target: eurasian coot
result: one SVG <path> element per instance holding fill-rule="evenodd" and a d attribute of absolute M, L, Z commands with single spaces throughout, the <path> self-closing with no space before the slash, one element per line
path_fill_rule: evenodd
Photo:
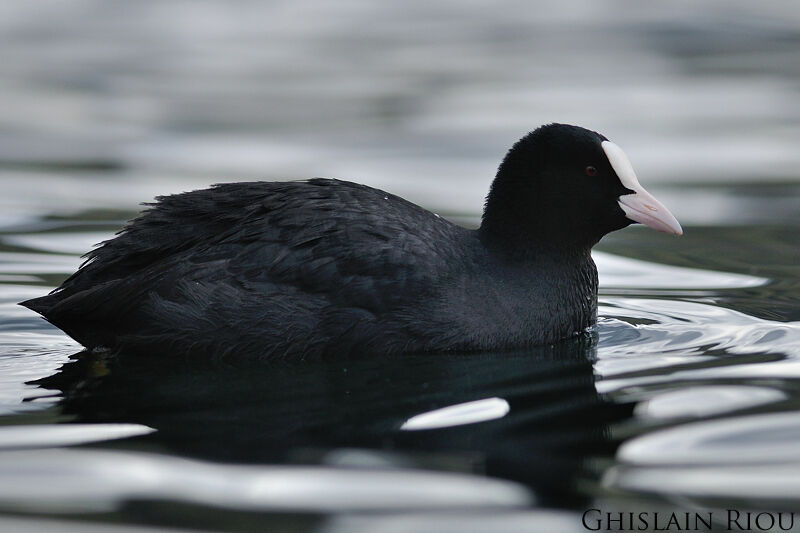
<path fill-rule="evenodd" d="M 510 149 L 500 166 L 485 203 L 482 224 L 477 230 L 465 229 L 397 196 L 367 186 L 333 179 L 286 182 L 226 183 L 207 189 L 161 197 L 114 238 L 88 253 L 88 261 L 51 294 L 23 302 L 86 347 L 132 350 L 143 353 L 262 357 L 494 350 L 503 350 L 550 343 L 581 333 L 597 319 L 597 273 L 589 250 L 607 233 L 637 222 L 680 236 L 682 229 L 670 212 L 641 187 L 627 157 L 620 148 L 596 132 L 570 125 L 548 124 L 526 135 Z"/>

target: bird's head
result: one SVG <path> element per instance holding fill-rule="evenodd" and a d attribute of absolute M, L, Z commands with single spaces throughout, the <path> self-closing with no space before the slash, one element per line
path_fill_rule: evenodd
<path fill-rule="evenodd" d="M 549 124 L 539 128 L 519 140 L 509 151 L 500 166 L 487 198 L 481 230 L 482 234 L 495 241 L 513 245 L 534 246 L 538 244 L 590 247 L 606 234 L 634 223 L 641 223 L 657 230 L 676 235 L 682 235 L 682 228 L 673 215 L 640 184 L 629 159 L 621 148 L 599 133 L 579 127 L 561 124 Z"/>

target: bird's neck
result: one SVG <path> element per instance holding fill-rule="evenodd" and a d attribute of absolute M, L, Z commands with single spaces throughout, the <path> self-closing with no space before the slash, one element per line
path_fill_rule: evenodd
<path fill-rule="evenodd" d="M 582 254 L 587 253 L 600 239 L 604 232 L 588 223 L 579 213 L 572 212 L 573 206 L 565 205 L 555 205 L 553 198 L 536 190 L 542 180 L 532 181 L 510 175 L 501 169 L 496 178 L 487 197 L 479 233 L 482 241 L 487 247 L 503 250 L 507 253 L 525 254 L 547 249 L 551 254 L 561 251 L 568 255 Z M 524 183 L 525 187 L 520 191 L 519 183 Z"/>
<path fill-rule="evenodd" d="M 592 247 L 596 244 L 596 240 L 577 238 L 572 235 L 559 232 L 547 231 L 551 228 L 532 229 L 494 226 L 485 219 L 483 223 L 477 231 L 478 236 L 483 246 L 494 256 L 517 262 L 538 262 L 544 258 L 549 258 L 553 261 L 571 263 L 582 262 L 590 259 Z"/>

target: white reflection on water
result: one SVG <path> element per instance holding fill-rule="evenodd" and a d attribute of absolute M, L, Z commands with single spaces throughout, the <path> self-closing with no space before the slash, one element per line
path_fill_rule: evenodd
<path fill-rule="evenodd" d="M 400 429 L 409 431 L 418 430 L 423 430 L 471 424 L 502 418 L 507 414 L 511 408 L 505 399 L 494 397 L 449 406 L 413 416 L 403 423 Z"/>
<path fill-rule="evenodd" d="M 331 517 L 319 533 L 348 533 L 359 532 L 382 533 L 423 532 L 449 533 L 545 532 L 572 533 L 586 533 L 586 528 L 582 527 L 580 513 L 569 511 L 539 508 L 528 510 L 505 510 L 501 513 L 480 510 L 467 512 L 461 511 L 422 512 L 408 511 L 400 513 L 383 513 L 376 515 L 355 514 Z"/>
<path fill-rule="evenodd" d="M 632 439 L 621 446 L 617 453 L 618 460 L 624 464 L 647 465 L 674 465 L 770 463 L 775 462 L 800 462 L 800 412 L 781 412 L 777 413 L 761 413 L 754 415 L 724 418 L 690 423 L 652 432 Z"/>
<path fill-rule="evenodd" d="M 604 486 L 641 492 L 677 495 L 755 499 L 772 498 L 778 500 L 796 499 L 800 490 L 800 416 L 797 412 L 769 413 L 684 424 L 636 437 L 623 444 L 616 455 L 620 465 L 608 469 L 603 479 Z"/>
<path fill-rule="evenodd" d="M 0 516 L 0 531 L 18 533 L 39 533 L 46 532 L 69 533 L 210 533 L 211 530 L 199 529 L 179 529 L 172 527 L 161 527 L 153 525 L 142 526 L 130 525 L 122 525 L 106 522 L 79 521 L 72 518 L 64 520 Z"/>
<path fill-rule="evenodd" d="M 768 279 L 754 276 L 709 270 L 673 266 L 638 260 L 596 251 L 592 251 L 592 256 L 597 266 L 601 291 L 608 288 L 641 289 L 680 289 L 684 290 L 701 289 L 726 289 L 756 287 L 769 283 Z"/>
<path fill-rule="evenodd" d="M 770 464 L 750 464 L 696 465 L 687 466 L 671 465 L 664 467 L 639 467 L 617 466 L 609 469 L 603 479 L 603 485 L 609 488 L 675 497 L 695 496 L 699 498 L 734 498 L 748 502 L 757 502 L 758 508 L 763 508 L 765 500 L 772 500 L 796 508 L 797 504 L 797 496 L 800 492 L 800 462 L 795 458 L 794 462 Z"/>
<path fill-rule="evenodd" d="M 633 298 L 602 298 L 599 314 L 604 317 L 598 324 L 600 340 L 595 371 L 601 379 L 596 384 L 599 393 L 687 379 L 722 379 L 736 376 L 741 378 L 771 376 L 784 377 L 800 375 L 800 322 L 780 322 L 762 319 L 716 305 L 680 300 Z M 720 356 L 737 354 L 744 356 L 741 360 Z"/>
<path fill-rule="evenodd" d="M 79 257 L 64 255 L 54 255 L 33 253 L 15 252 L 0 252 L 0 273 L 14 273 L 27 272 L 43 274 L 60 274 L 66 272 L 74 271 L 80 265 L 82 261 Z"/>
<path fill-rule="evenodd" d="M 506 508 L 532 504 L 534 498 L 528 490 L 515 483 L 462 474 L 407 470 L 385 470 L 302 466 L 228 465 L 149 454 L 73 449 L 0 452 L 0 508 L 24 509 L 39 512 L 98 512 L 114 510 L 121 502 L 134 498 L 163 499 L 235 509 L 323 512 L 373 511 L 411 508 L 426 509 L 489 507 Z"/>
<path fill-rule="evenodd" d="M 634 411 L 635 415 L 649 420 L 664 420 L 690 417 L 695 418 L 708 417 L 739 410 L 781 401 L 788 398 L 787 394 L 779 390 L 764 387 L 729 385 L 715 385 L 713 386 L 690 386 L 658 394 L 645 401 L 638 404 Z"/>
<path fill-rule="evenodd" d="M 107 232 L 96 232 L 87 231 L 81 232 L 34 233 L 30 234 L 9 234 L 0 236 L 0 243 L 42 251 L 64 254 L 82 255 L 99 243 L 113 237 L 113 233 Z M 4 263 L 0 261 L 0 267 Z"/>
<path fill-rule="evenodd" d="M 140 424 L 44 424 L 40 425 L 29 424 L 16 426 L 0 426 L 0 450 L 7 449 L 66 446 L 120 439 L 144 435 L 151 433 L 156 430 Z"/>

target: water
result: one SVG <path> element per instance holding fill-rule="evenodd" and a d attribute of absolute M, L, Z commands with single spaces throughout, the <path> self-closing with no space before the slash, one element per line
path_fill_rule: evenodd
<path fill-rule="evenodd" d="M 800 507 L 800 191 L 799 18 L 793 2 L 727 2 L 644 4 L 587 1 L 533 8 L 528 1 L 503 4 L 406 2 L 392 6 L 356 0 L 342 3 L 220 2 L 188 3 L 175 0 L 114 5 L 90 1 L 4 4 L 0 12 L 0 354 L 0 531 L 122 531 L 179 528 L 214 531 L 580 531 L 583 510 L 713 512 L 724 531 L 724 509 L 790 511 Z M 71 339 L 15 303 L 45 293 L 78 267 L 81 253 L 112 234 L 152 196 L 234 180 L 337 176 L 385 188 L 465 224 L 474 224 L 495 166 L 505 149 L 526 130 L 552 119 L 596 128 L 626 149 L 643 183 L 673 211 L 686 230 L 678 240 L 636 226 L 605 237 L 595 252 L 601 280 L 600 320 L 592 338 L 511 354 L 414 356 L 342 361 L 212 362 L 85 356 Z"/>

